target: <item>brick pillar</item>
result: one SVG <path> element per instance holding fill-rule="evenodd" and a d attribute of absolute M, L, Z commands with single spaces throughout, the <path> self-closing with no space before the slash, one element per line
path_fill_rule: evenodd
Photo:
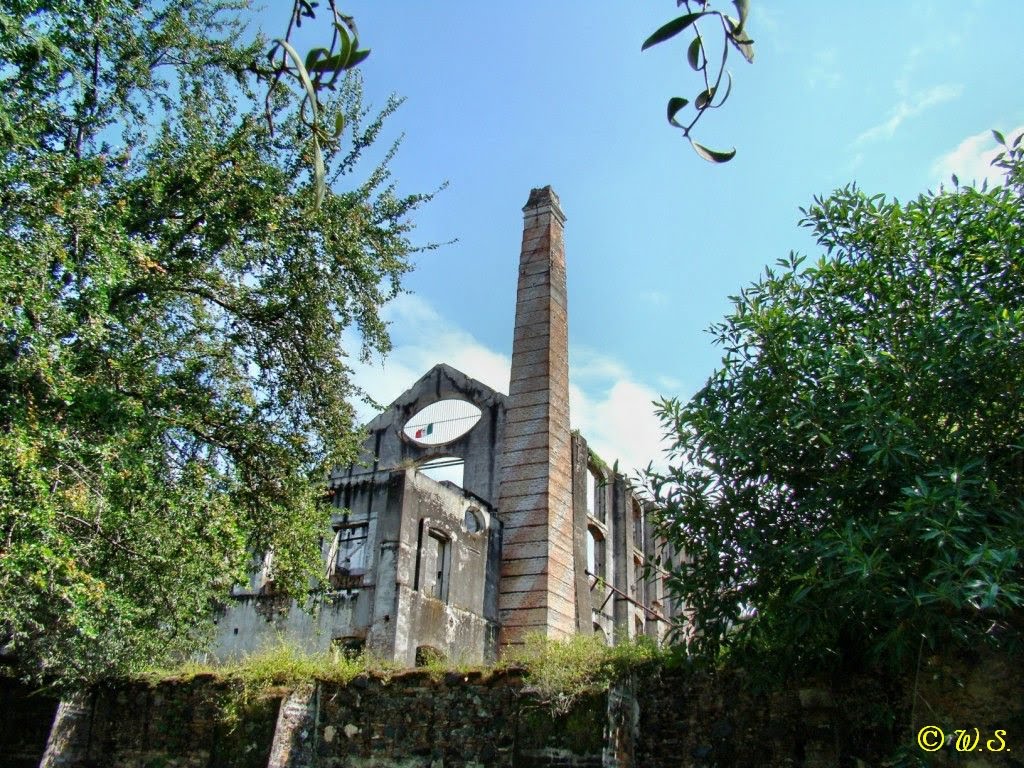
<path fill-rule="evenodd" d="M 527 632 L 539 632 L 552 639 L 573 635 L 576 625 L 573 542 L 572 475 L 569 416 L 566 272 L 563 240 L 564 217 L 556 194 L 548 187 L 532 190 L 524 211 L 524 229 L 520 262 L 509 401 L 502 458 L 498 510 L 504 524 L 502 563 L 499 598 L 500 629 L 499 642 L 502 647 L 521 642 Z"/>

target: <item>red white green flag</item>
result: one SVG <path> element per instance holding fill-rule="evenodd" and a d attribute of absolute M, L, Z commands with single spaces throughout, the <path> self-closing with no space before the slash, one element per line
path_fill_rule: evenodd
<path fill-rule="evenodd" d="M 433 430 L 433 423 L 428 423 L 425 427 L 421 427 L 416 430 L 415 434 L 415 438 L 421 438 L 428 435 L 432 434 Z"/>

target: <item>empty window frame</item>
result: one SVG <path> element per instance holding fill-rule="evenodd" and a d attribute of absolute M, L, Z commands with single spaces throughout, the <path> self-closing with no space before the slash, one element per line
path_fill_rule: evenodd
<path fill-rule="evenodd" d="M 606 579 L 606 569 L 605 565 L 606 561 L 605 540 L 600 530 L 594 526 L 588 526 L 587 535 L 587 569 L 590 574 L 602 579 Z"/>
<path fill-rule="evenodd" d="M 641 558 L 634 556 L 635 595 L 635 599 L 644 606 L 648 606 L 648 597 L 647 582 L 645 578 L 645 568 L 643 560 Z"/>
<path fill-rule="evenodd" d="M 586 477 L 586 500 L 587 514 L 603 523 L 605 522 L 604 483 L 601 477 L 594 468 L 588 466 Z"/>
<path fill-rule="evenodd" d="M 639 502 L 634 499 L 632 503 L 633 513 L 633 527 L 634 545 L 637 549 L 644 550 L 645 545 L 644 532 L 644 519 L 642 507 Z"/>
<path fill-rule="evenodd" d="M 355 524 L 342 526 L 337 529 L 327 560 L 327 578 L 334 589 L 360 587 L 368 565 L 368 524 Z"/>
<path fill-rule="evenodd" d="M 451 541 L 447 535 L 435 529 L 426 527 L 421 537 L 418 578 L 418 589 L 425 595 L 446 603 L 448 598 L 451 552 Z"/>

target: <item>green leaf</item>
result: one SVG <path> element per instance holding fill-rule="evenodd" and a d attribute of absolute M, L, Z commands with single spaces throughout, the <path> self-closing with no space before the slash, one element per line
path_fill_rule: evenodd
<path fill-rule="evenodd" d="M 348 68 L 351 55 L 354 48 L 353 44 L 345 27 L 339 23 L 335 23 L 335 28 L 341 43 L 341 49 L 339 56 L 341 63 L 340 68 L 344 69 Z"/>
<path fill-rule="evenodd" d="M 673 37 L 681 32 L 703 16 L 707 15 L 708 12 L 701 12 L 697 13 L 692 13 L 681 16 L 667 23 L 654 32 L 643 44 L 641 50 L 645 50 L 649 48 Z"/>
<path fill-rule="evenodd" d="M 688 61 L 692 69 L 696 71 L 701 69 L 701 56 L 702 46 L 700 37 L 698 36 L 693 39 L 688 48 L 687 55 Z"/>
<path fill-rule="evenodd" d="M 370 55 L 370 49 L 365 49 L 353 51 L 348 63 L 348 68 L 350 69 L 356 67 Z"/>
<path fill-rule="evenodd" d="M 283 39 L 277 39 L 276 43 L 284 49 L 292 60 L 305 90 L 312 110 L 312 120 L 315 124 L 318 114 L 318 105 L 316 91 L 305 68 L 302 60 L 295 49 L 291 46 L 289 42 Z"/>
<path fill-rule="evenodd" d="M 716 89 L 713 87 L 698 94 L 695 100 L 695 107 L 699 110 L 705 110 L 710 104 L 714 97 Z"/>
<path fill-rule="evenodd" d="M 313 71 L 316 66 L 318 61 L 322 56 L 325 57 L 329 56 L 329 51 L 325 48 L 319 47 L 311 50 L 307 55 L 305 61 L 305 67 L 307 71 Z"/>
<path fill-rule="evenodd" d="M 724 163 L 730 161 L 735 156 L 736 152 L 735 148 L 727 151 L 720 151 L 712 150 L 696 142 L 691 140 L 691 144 L 698 155 L 706 160 L 716 163 Z"/>
<path fill-rule="evenodd" d="M 344 61 L 340 53 L 320 60 L 315 62 L 312 67 L 307 68 L 310 72 L 327 73 L 340 72 L 343 68 Z"/>
<path fill-rule="evenodd" d="M 1000 132 L 994 129 L 993 128 L 992 134 L 995 140 L 1001 145 L 1005 147 L 1006 143 L 1004 135 Z"/>
<path fill-rule="evenodd" d="M 733 0 L 733 3 L 737 10 L 739 17 L 735 31 L 738 36 L 741 33 L 745 25 L 749 12 L 749 0 Z"/>
<path fill-rule="evenodd" d="M 342 133 L 344 129 L 345 125 L 344 115 L 339 111 L 335 116 L 335 125 L 333 137 L 335 139 L 339 138 Z"/>
<path fill-rule="evenodd" d="M 682 128 L 683 126 L 676 121 L 675 117 L 677 113 L 689 103 L 689 101 L 682 97 L 673 97 L 669 99 L 667 106 L 667 117 L 669 122 L 674 126 Z"/>
<path fill-rule="evenodd" d="M 724 72 L 727 80 L 725 93 L 720 97 L 718 106 L 721 106 L 730 97 L 733 81 L 730 72 Z"/>
<path fill-rule="evenodd" d="M 754 41 L 748 37 L 738 37 L 730 36 L 730 40 L 748 63 L 754 63 L 755 54 L 753 44 Z"/>
<path fill-rule="evenodd" d="M 318 140 L 315 135 L 312 140 L 314 156 L 314 177 L 315 199 L 315 206 L 319 208 L 325 195 L 326 187 L 326 174 L 322 151 Z"/>

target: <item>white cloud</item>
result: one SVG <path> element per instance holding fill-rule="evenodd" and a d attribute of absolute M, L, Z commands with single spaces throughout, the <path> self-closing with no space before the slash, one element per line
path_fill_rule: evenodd
<path fill-rule="evenodd" d="M 669 295 L 662 291 L 656 290 L 643 291 L 639 295 L 639 299 L 642 304 L 646 304 L 653 307 L 668 307 L 671 303 Z"/>
<path fill-rule="evenodd" d="M 467 332 L 444 319 L 425 300 L 410 294 L 402 294 L 383 309 L 383 317 L 389 322 L 393 348 L 383 363 L 370 364 L 354 363 L 355 382 L 383 406 L 388 405 L 437 363 L 446 363 L 498 391 L 507 392 L 511 362 L 508 356 L 489 349 Z M 363 405 L 358 408 L 359 417 L 365 421 L 377 414 L 370 407 Z"/>
<path fill-rule="evenodd" d="M 827 89 L 834 89 L 841 83 L 842 77 L 837 64 L 838 57 L 836 49 L 828 49 L 818 51 L 807 71 L 808 88 L 814 89 L 820 86 Z"/>
<path fill-rule="evenodd" d="M 599 383 L 611 379 L 621 379 L 629 376 L 627 369 L 619 362 L 590 348 L 575 346 L 570 351 L 570 377 L 575 382 Z"/>
<path fill-rule="evenodd" d="M 652 401 L 659 398 L 659 393 L 641 382 L 619 361 L 588 348 L 576 347 L 570 353 L 570 416 L 573 428 L 579 428 L 593 450 L 610 464 L 618 459 L 620 470 L 627 475 L 651 461 L 663 466 L 660 425 L 654 415 Z M 507 393 L 510 370 L 510 356 L 489 349 L 469 333 L 442 317 L 422 298 L 404 294 L 386 306 L 384 316 L 390 323 L 394 347 L 383 364 L 353 364 L 356 383 L 384 406 L 391 402 L 437 363 L 444 362 L 497 390 Z M 367 406 L 359 406 L 361 420 L 370 420 L 376 413 Z"/>
<path fill-rule="evenodd" d="M 948 184 L 952 175 L 956 175 L 961 183 L 981 185 L 982 181 L 987 180 L 990 184 L 1002 182 L 1004 170 L 992 167 L 991 162 L 1001 149 L 990 131 L 987 130 L 966 138 L 954 149 L 938 158 L 931 168 L 937 184 Z M 1024 123 L 1004 134 L 1010 140 L 1024 131 Z"/>
<path fill-rule="evenodd" d="M 902 124 L 907 120 L 918 115 L 930 108 L 958 97 L 963 89 L 959 86 L 944 84 L 929 89 L 908 98 L 904 98 L 895 106 L 886 120 L 862 132 L 854 141 L 855 146 L 878 140 L 891 138 Z"/>
<path fill-rule="evenodd" d="M 645 385 L 630 379 L 619 379 L 608 382 L 608 386 L 587 391 L 574 384 L 570 388 L 570 412 L 574 427 L 578 427 L 591 449 L 610 465 L 618 460 L 619 471 L 628 477 L 637 469 L 643 468 L 653 461 L 656 466 L 664 467 L 663 446 L 661 438 L 661 427 L 654 413 L 653 401 L 659 398 L 658 393 Z"/>

